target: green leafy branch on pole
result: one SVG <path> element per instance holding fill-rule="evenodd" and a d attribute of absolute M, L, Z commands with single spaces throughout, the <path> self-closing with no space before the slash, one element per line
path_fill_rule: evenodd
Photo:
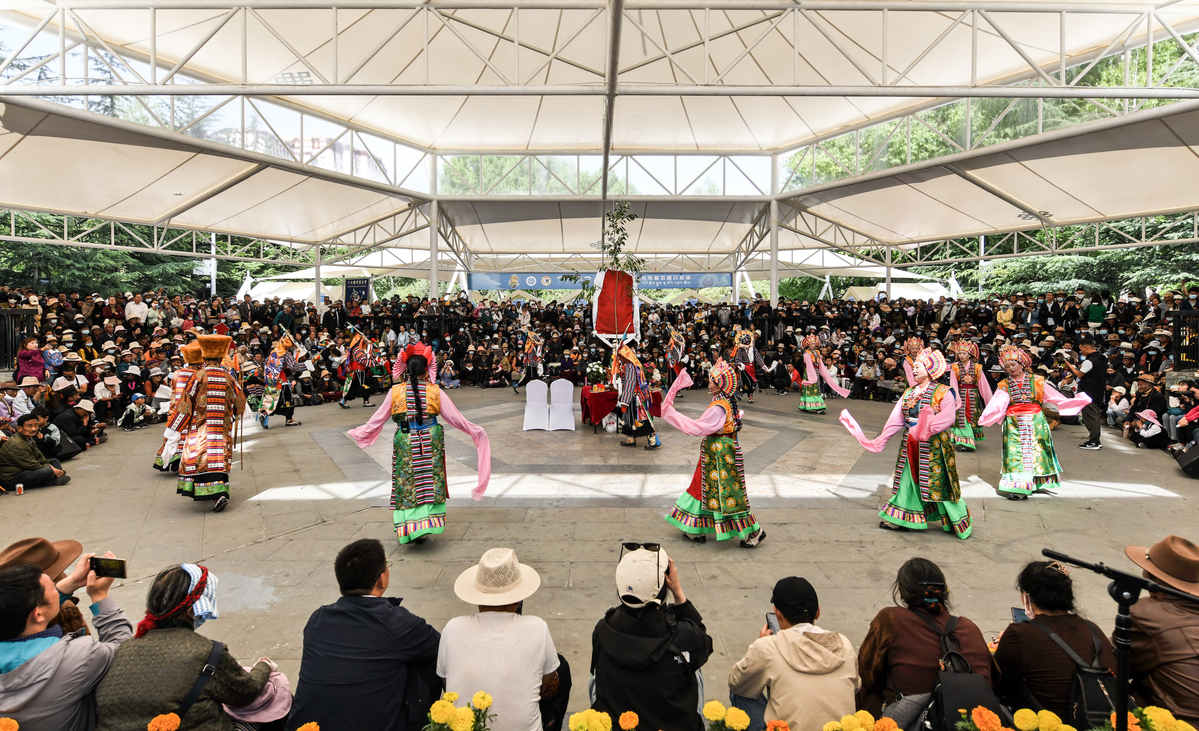
<path fill-rule="evenodd" d="M 633 254 L 623 252 L 628 240 L 627 225 L 639 217 L 634 213 L 630 213 L 628 202 L 620 202 L 610 211 L 605 214 L 605 221 L 599 245 L 600 257 L 598 272 L 615 271 L 624 271 L 635 277 L 644 269 L 646 263 L 644 259 Z M 580 285 L 583 298 L 587 301 L 592 301 L 596 293 L 594 279 L 575 270 L 573 273 L 562 276 L 560 280 Z"/>

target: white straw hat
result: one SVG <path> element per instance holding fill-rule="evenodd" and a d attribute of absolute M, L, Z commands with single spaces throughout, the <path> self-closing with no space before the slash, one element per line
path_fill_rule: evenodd
<path fill-rule="evenodd" d="M 534 569 L 518 562 L 514 549 L 508 548 L 494 548 L 484 553 L 478 565 L 468 568 L 457 578 L 454 588 L 455 594 L 464 602 L 480 606 L 502 606 L 519 602 L 532 595 L 540 587 L 540 577 Z"/>

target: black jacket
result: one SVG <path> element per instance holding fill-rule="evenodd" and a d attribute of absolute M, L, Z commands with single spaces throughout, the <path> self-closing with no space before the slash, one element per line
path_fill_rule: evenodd
<path fill-rule="evenodd" d="M 640 727 L 668 731 L 702 731 L 704 723 L 698 711 L 699 697 L 695 672 L 705 664 L 713 649 L 712 640 L 707 634 L 700 614 L 689 601 L 663 610 L 652 606 L 638 611 L 622 606 L 609 610 L 593 631 L 591 669 L 595 676 L 596 700 L 592 707 L 615 718 L 627 710 L 638 714 Z"/>
<path fill-rule="evenodd" d="M 335 603 L 318 608 L 311 616 L 304 630 L 302 658 L 294 700 L 287 727 L 291 731 L 309 722 L 316 722 L 323 731 L 405 731 L 407 712 L 405 692 L 418 684 L 409 676 L 427 677 L 433 673 L 441 635 L 422 619 L 400 606 L 400 598 L 364 596 L 343 596 Z M 424 719 L 428 707 L 439 695 L 422 701 L 423 707 L 416 715 Z"/>

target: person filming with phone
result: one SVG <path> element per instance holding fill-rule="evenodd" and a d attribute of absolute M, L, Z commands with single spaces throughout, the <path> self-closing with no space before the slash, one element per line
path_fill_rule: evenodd
<path fill-rule="evenodd" d="M 817 592 L 805 578 L 791 576 L 776 582 L 771 598 L 774 610 L 767 614 L 767 622 L 743 658 L 732 667 L 729 676 L 730 704 L 744 710 L 750 718 L 749 731 L 762 731 L 766 718 L 786 721 L 791 731 L 819 731 L 827 720 L 853 714 L 856 710 L 855 695 L 861 685 L 853 645 L 844 635 L 819 628 L 815 623 L 821 617 Z"/>
<path fill-rule="evenodd" d="M 21 550 L 20 563 L 0 570 L 0 715 L 14 719 L 23 731 L 90 731 L 98 725 L 94 691 L 108 671 L 119 646 L 133 636 L 133 625 L 108 593 L 114 578 L 98 576 L 93 566 L 93 554 L 82 554 L 70 574 L 63 575 L 73 553 L 65 550 L 67 541 L 53 544 L 40 538 L 11 545 L 4 553 Z M 92 623 L 99 638 L 88 636 L 86 628 L 67 633 L 54 621 L 59 615 L 61 602 L 80 588 L 85 588 L 91 602 Z M 113 561 L 113 553 L 107 553 L 104 558 Z"/>

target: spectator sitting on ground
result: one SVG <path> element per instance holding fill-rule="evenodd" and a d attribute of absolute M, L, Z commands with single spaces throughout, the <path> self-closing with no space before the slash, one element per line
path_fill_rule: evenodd
<path fill-rule="evenodd" d="M 224 705 L 238 709 L 255 702 L 263 691 L 275 666 L 263 657 L 247 672 L 224 646 L 215 663 L 210 663 L 214 642 L 193 630 L 205 621 L 217 618 L 216 579 L 205 567 L 185 563 L 165 569 L 156 576 L 147 593 L 147 609 L 145 617 L 137 626 L 136 636 L 121 645 L 107 673 L 95 691 L 99 722 L 96 731 L 120 731 L 146 728 L 153 719 L 162 714 L 177 713 L 206 666 L 212 664 L 216 667 L 199 698 L 180 716 L 186 716 L 186 729 L 229 730 L 234 728 Z"/>
<path fill-rule="evenodd" d="M 97 445 L 106 440 L 101 434 L 103 427 L 94 424 L 94 407 L 91 401 L 85 399 L 74 404 L 72 408 L 67 408 L 54 419 L 54 423 L 65 436 L 73 440 L 81 449 L 85 450 Z"/>
<path fill-rule="evenodd" d="M 1130 403 L 1126 397 L 1127 389 L 1125 386 L 1117 386 L 1113 388 L 1108 404 L 1106 412 L 1108 425 L 1114 427 L 1121 423 L 1126 415 L 1130 407 Z"/>
<path fill-rule="evenodd" d="M 117 423 L 126 432 L 132 431 L 148 426 L 147 419 L 151 418 L 154 413 L 153 409 L 146 404 L 146 396 L 141 393 L 133 393 L 130 404 L 123 412 Z"/>
<path fill-rule="evenodd" d="M 994 658 L 1001 672 L 997 694 L 1015 708 L 1043 708 L 1069 720 L 1071 691 L 1076 664 L 1048 634 L 1052 631 L 1087 664 L 1093 663 L 1098 655 L 1099 665 L 1114 672 L 1115 660 L 1111 644 L 1096 625 L 1076 614 L 1072 581 L 1065 566 L 1057 562 L 1033 561 L 1022 569 L 1017 580 L 1022 606 L 1031 621 L 1011 623 L 1002 633 Z"/>
<path fill-rule="evenodd" d="M 919 698 L 933 691 L 943 652 L 939 632 L 945 631 L 950 620 L 949 607 L 950 594 L 943 571 L 929 559 L 911 558 L 900 567 L 892 591 L 893 599 L 904 606 L 884 607 L 875 617 L 859 650 L 858 659 L 862 685 L 857 706 L 879 717 L 885 703 L 888 707 L 888 716 L 894 719 L 900 728 L 907 728 L 924 707 Z M 950 634 L 970 668 L 970 673 L 981 675 L 990 683 L 998 673 L 986 642 L 976 624 L 964 617 L 957 617 L 956 626 Z"/>
<path fill-rule="evenodd" d="M 557 731 L 561 729 L 569 694 L 569 669 L 561 655 L 557 653 L 546 622 L 542 618 L 522 615 L 523 602 L 539 588 L 540 578 L 535 570 L 519 563 L 512 548 L 494 548 L 484 553 L 478 565 L 467 569 L 456 580 L 454 590 L 460 600 L 478 606 L 478 614 L 450 619 L 442 631 L 436 666 L 437 675 L 445 679 L 446 690 L 457 693 L 465 699 L 482 690 L 493 698 L 491 712 L 496 715 L 491 731 Z"/>
<path fill-rule="evenodd" d="M 11 490 L 18 484 L 23 484 L 27 488 L 55 485 L 64 485 L 70 482 L 70 478 L 61 467 L 57 459 L 48 459 L 42 455 L 35 441 L 39 422 L 38 417 L 32 414 L 24 414 L 17 419 L 17 429 L 15 434 L 0 445 L 0 486 L 7 490 Z"/>
<path fill-rule="evenodd" d="M 96 708 L 92 694 L 108 669 L 119 645 L 132 636 L 133 628 L 124 613 L 108 595 L 113 578 L 98 578 L 90 569 L 91 553 L 80 556 L 74 572 L 56 582 L 50 575 L 61 575 L 72 557 L 42 538 L 27 542 L 21 549 L 23 563 L 0 570 L 0 714 L 17 722 L 24 731 L 90 731 L 96 726 Z M 99 641 L 86 635 L 86 629 L 65 633 L 62 626 L 52 624 L 59 615 L 61 602 L 85 585 Z M 44 571 L 37 560 L 50 552 L 59 557 L 59 562 Z"/>
<path fill-rule="evenodd" d="M 311 616 L 304 630 L 303 653 L 288 730 L 293 730 L 313 721 L 324 731 L 420 731 L 440 685 L 433 668 L 438 652 L 440 634 L 421 618 L 400 606 L 401 599 L 384 597 L 391 579 L 382 543 L 375 539 L 361 539 L 342 548 L 334 562 L 334 570 L 342 596 L 337 602 L 318 608 Z"/>
<path fill-rule="evenodd" d="M 20 382 L 20 392 L 16 396 L 13 403 L 13 412 L 18 416 L 30 413 L 35 408 L 39 406 L 45 406 L 45 397 L 50 389 L 31 376 L 26 376 Z"/>
<path fill-rule="evenodd" d="M 817 593 L 807 580 L 799 577 L 786 577 L 775 584 L 771 599 L 780 630 L 774 634 L 768 625 L 763 627 L 757 640 L 751 644 L 745 656 L 731 668 L 729 678 L 730 704 L 746 711 L 751 720 L 748 731 L 760 731 L 765 728 L 766 719 L 786 721 L 791 731 L 819 731 L 829 719 L 852 715 L 856 709 L 855 696 L 860 684 L 853 645 L 845 636 L 819 628 L 814 624 L 821 615 Z M 763 695 L 768 689 L 769 700 Z"/>
<path fill-rule="evenodd" d="M 616 570 L 616 584 L 620 605 L 608 611 L 593 631 L 591 669 L 594 676 L 594 696 L 591 707 L 615 718 L 627 710 L 638 714 L 641 727 L 671 731 L 702 731 L 705 725 L 699 710 L 702 701 L 697 674 L 713 651 L 712 640 L 707 634 L 700 614 L 684 595 L 676 567 L 665 551 L 655 544 L 624 544 L 631 551 L 622 557 Z M 665 605 L 667 591 L 673 596 L 674 605 Z"/>
<path fill-rule="evenodd" d="M 1131 607 L 1132 637 L 1130 672 L 1134 695 L 1141 704 L 1163 707 L 1193 726 L 1199 726 L 1199 604 L 1175 598 L 1163 593 L 1149 593 Z M 1129 559 L 1142 568 L 1145 576 L 1162 585 L 1199 597 L 1199 545 L 1172 534 L 1151 547 L 1129 546 L 1124 549 Z"/>

